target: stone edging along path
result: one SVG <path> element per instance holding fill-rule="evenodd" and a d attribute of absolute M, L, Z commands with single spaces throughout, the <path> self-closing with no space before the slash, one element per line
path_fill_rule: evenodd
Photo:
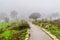
<path fill-rule="evenodd" d="M 29 40 L 30 29 L 27 29 L 27 32 L 25 40 Z"/>
<path fill-rule="evenodd" d="M 37 24 L 36 26 L 37 26 L 48 35 L 54 40 L 60 40 L 55 36 L 53 35 L 45 29 L 41 27 L 40 28 Z M 34 23 L 34 25 L 35 25 L 35 24 Z"/>
<path fill-rule="evenodd" d="M 43 28 L 41 28 L 42 30 L 43 31 L 47 34 L 54 40 L 60 40 L 55 36 L 53 35 L 45 29 Z"/>

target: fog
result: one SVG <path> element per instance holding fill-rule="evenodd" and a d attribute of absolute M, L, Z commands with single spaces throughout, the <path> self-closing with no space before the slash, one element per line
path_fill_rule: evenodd
<path fill-rule="evenodd" d="M 60 0 L 0 0 L 0 13 L 2 13 L 3 12 L 8 14 L 8 16 L 11 12 L 12 11 L 14 10 L 18 12 L 20 17 L 21 18 L 25 18 L 23 17 L 27 18 L 30 14 L 34 12 L 38 12 L 44 17 L 49 17 L 51 15 L 49 14 L 55 13 L 59 13 L 60 15 Z"/>

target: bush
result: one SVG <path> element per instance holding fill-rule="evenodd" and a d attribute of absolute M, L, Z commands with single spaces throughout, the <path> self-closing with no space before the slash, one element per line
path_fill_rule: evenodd
<path fill-rule="evenodd" d="M 13 30 L 22 30 L 20 29 L 30 28 L 28 23 L 25 21 L 20 21 L 22 22 L 18 22 L 14 23 L 8 27 L 8 29 Z"/>
<path fill-rule="evenodd" d="M 3 23 L 0 25 L 1 26 L 2 26 L 0 29 L 0 40 L 24 40 L 27 33 L 27 28 L 29 28 L 29 24 L 25 21 L 19 21 L 21 22 L 10 23 L 12 24 L 5 23 L 7 24 Z M 5 27 L 4 28 L 4 26 L 5 26 Z"/>
<path fill-rule="evenodd" d="M 30 28 L 28 23 L 26 21 L 22 21 L 19 27 L 21 29 Z"/>

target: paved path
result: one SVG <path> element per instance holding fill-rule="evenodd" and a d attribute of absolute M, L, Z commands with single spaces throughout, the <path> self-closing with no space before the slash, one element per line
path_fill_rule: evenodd
<path fill-rule="evenodd" d="M 52 40 L 52 38 L 51 38 L 44 32 L 38 27 L 37 26 L 32 24 L 33 23 L 29 23 L 30 27 L 31 27 L 30 34 L 30 40 Z"/>

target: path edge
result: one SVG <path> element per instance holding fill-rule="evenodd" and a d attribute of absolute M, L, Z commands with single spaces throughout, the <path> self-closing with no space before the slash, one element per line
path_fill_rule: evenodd
<path fill-rule="evenodd" d="M 48 35 L 54 40 L 60 40 L 55 36 L 50 33 L 50 32 L 43 28 L 41 28 L 42 30 L 43 31 Z"/>
<path fill-rule="evenodd" d="M 55 36 L 50 33 L 50 32 L 43 28 L 37 25 L 35 26 L 37 26 L 43 31 L 51 38 L 54 40 L 60 40 Z M 35 25 L 35 24 L 34 23 L 34 25 Z"/>
<path fill-rule="evenodd" d="M 25 40 L 29 40 L 30 29 L 27 29 L 27 33 L 25 37 Z"/>

